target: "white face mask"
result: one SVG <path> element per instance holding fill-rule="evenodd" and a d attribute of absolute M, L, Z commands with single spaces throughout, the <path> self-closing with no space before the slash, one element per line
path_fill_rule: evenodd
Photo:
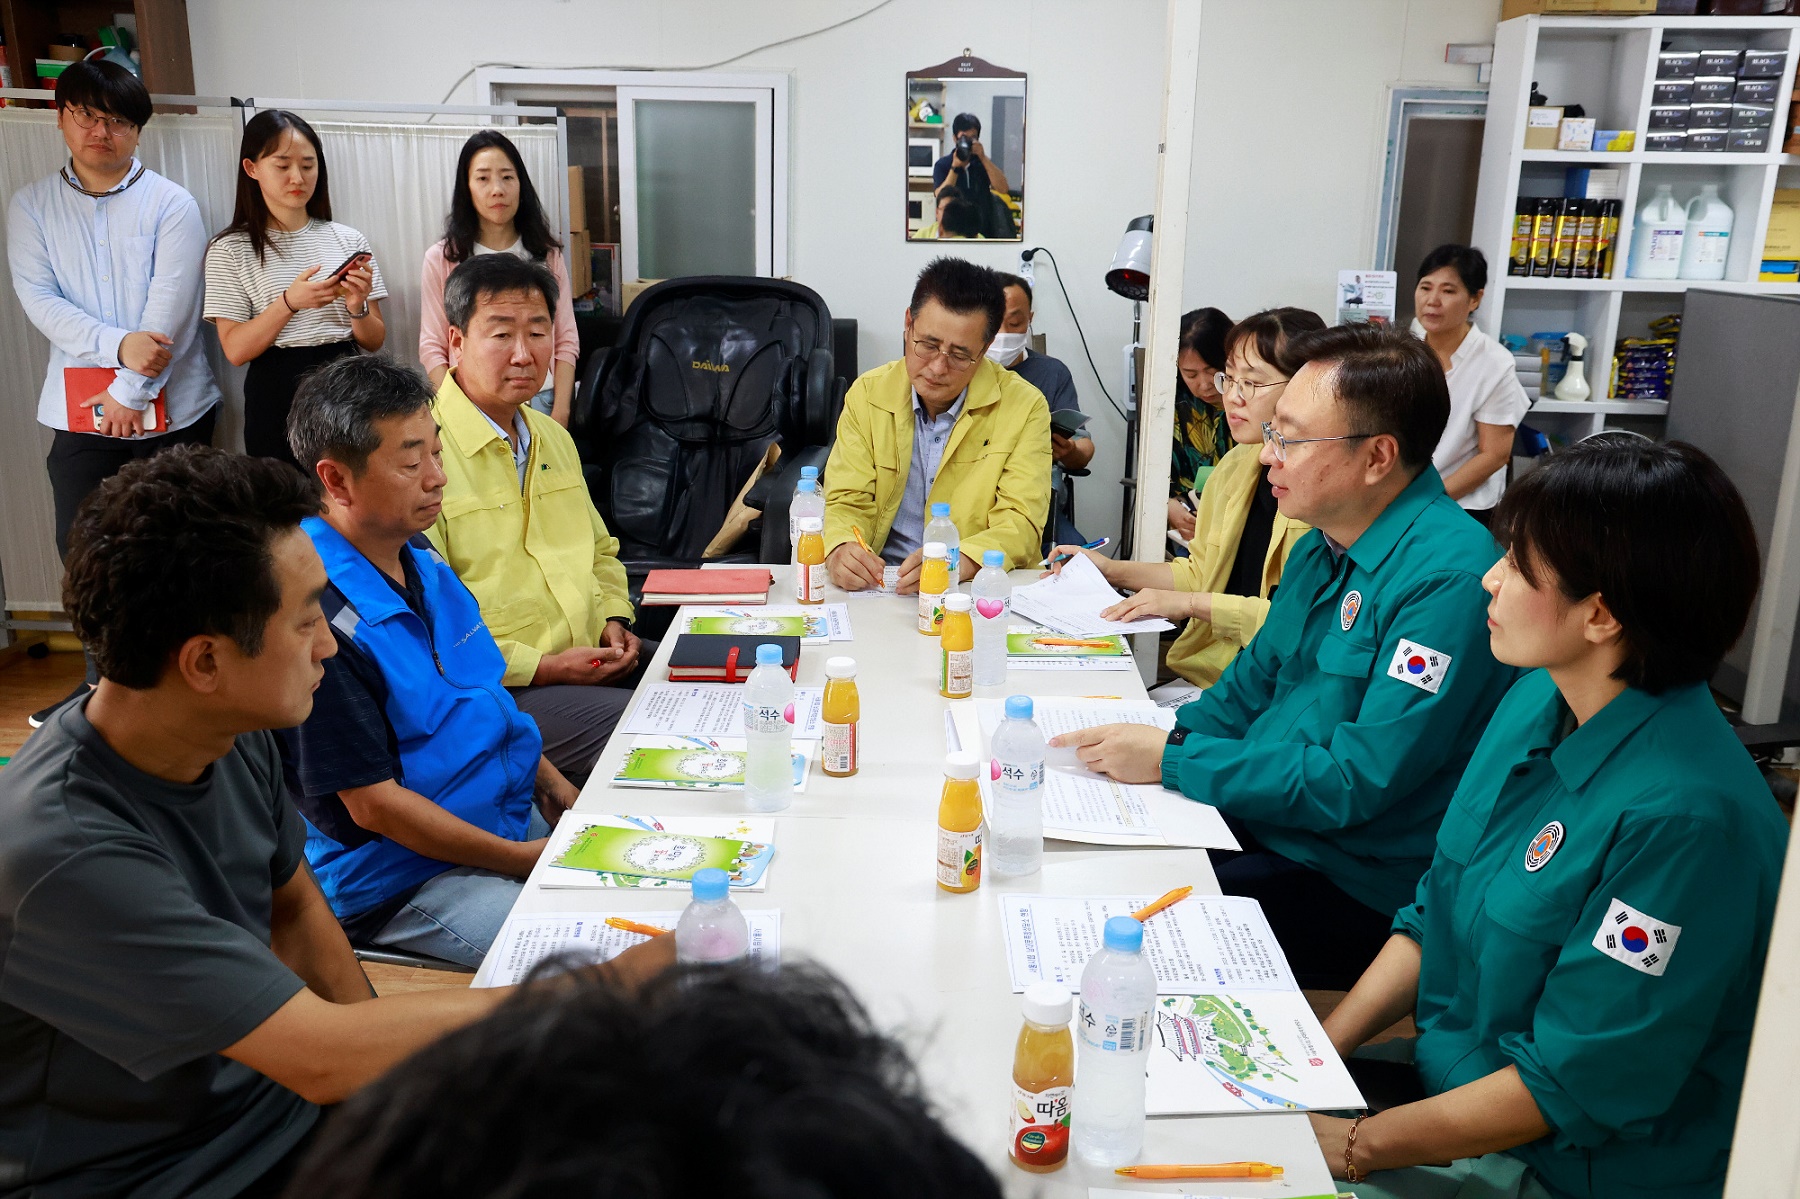
<path fill-rule="evenodd" d="M 986 352 L 986 356 L 1001 365 L 1007 365 L 1026 349 L 1029 330 L 1017 333 L 1001 332 L 996 334 Z"/>

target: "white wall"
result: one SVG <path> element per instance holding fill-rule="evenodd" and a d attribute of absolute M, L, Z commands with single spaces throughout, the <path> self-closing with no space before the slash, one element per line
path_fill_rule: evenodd
<path fill-rule="evenodd" d="M 1120 398 L 1120 348 L 1129 335 L 1129 304 L 1105 291 L 1102 279 L 1126 220 L 1152 209 L 1162 85 L 1163 0 L 969 0 L 952 8 L 925 0 L 898 0 L 841 29 L 744 57 L 725 69 L 791 71 L 792 274 L 822 294 L 836 315 L 859 319 L 864 368 L 898 355 L 901 317 L 913 277 L 935 250 L 902 239 L 903 74 L 963 51 L 1029 73 L 1025 244 L 1047 246 L 1060 262 L 1105 385 Z M 1499 0 L 1205 0 L 1201 137 L 1187 295 L 1239 315 L 1276 302 L 1326 305 L 1337 268 L 1361 265 L 1372 243 L 1384 128 L 1384 87 L 1394 80 L 1472 82 L 1474 69 L 1441 63 L 1445 41 L 1490 41 Z M 188 0 L 198 93 L 429 102 L 474 100 L 472 79 L 452 87 L 477 61 L 546 66 L 675 68 L 702 66 L 845 19 L 874 0 L 511 0 L 307 0 L 302 19 L 288 0 Z M 1040 257 L 1037 328 L 1075 373 L 1085 409 L 1097 415 L 1094 477 L 1078 485 L 1080 523 L 1090 535 L 1117 535 L 1123 427 L 1101 396 L 1046 263 Z M 1010 271 L 1017 266 L 1016 245 L 964 248 L 970 258 Z M 1249 182 L 1220 185 L 1221 169 Z"/>

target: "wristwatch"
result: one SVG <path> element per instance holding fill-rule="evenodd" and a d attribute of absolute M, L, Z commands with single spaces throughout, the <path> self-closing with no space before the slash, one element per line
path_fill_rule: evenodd
<path fill-rule="evenodd" d="M 1174 747 L 1183 745 L 1191 730 L 1177 725 L 1169 733 L 1167 739 L 1167 747 Z"/>

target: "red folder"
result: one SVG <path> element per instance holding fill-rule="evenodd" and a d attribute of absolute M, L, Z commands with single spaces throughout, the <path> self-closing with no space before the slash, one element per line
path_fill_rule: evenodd
<path fill-rule="evenodd" d="M 105 402 L 88 409 L 81 406 L 86 401 L 104 392 L 117 377 L 115 369 L 102 367 L 67 367 L 64 372 L 68 427 L 71 432 L 98 432 Z M 164 391 L 159 391 L 145 411 L 144 433 L 159 434 L 167 432 L 168 424 Z"/>
<path fill-rule="evenodd" d="M 704 570 L 651 570 L 647 576 L 642 591 L 642 602 L 650 606 L 712 603 L 751 604 L 765 603 L 773 580 L 768 569 L 759 567 Z"/>

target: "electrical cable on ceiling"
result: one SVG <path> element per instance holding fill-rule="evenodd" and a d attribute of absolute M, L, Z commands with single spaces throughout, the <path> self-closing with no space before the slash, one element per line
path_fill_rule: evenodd
<path fill-rule="evenodd" d="M 1113 399 L 1092 357 L 1081 323 L 1070 298 L 1053 254 L 1048 248 L 1039 246 L 1024 252 L 1023 257 L 1029 259 L 1041 254 L 1050 261 L 1060 290 L 1078 334 L 1086 359 L 1105 398 L 1121 419 L 1129 424 L 1129 419 L 1118 403 Z"/>

